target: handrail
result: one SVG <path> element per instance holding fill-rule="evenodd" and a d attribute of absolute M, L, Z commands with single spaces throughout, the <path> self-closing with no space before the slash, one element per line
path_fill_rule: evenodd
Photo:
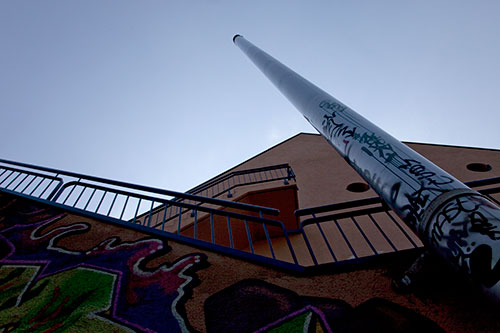
<path fill-rule="evenodd" d="M 223 200 L 206 197 L 194 196 L 188 199 L 194 201 L 199 201 L 220 206 L 243 209 L 249 211 L 267 213 L 265 214 L 276 216 L 280 214 L 278 209 L 244 203 Z M 103 190 L 111 190 L 111 188 L 83 182 L 79 181 L 71 181 L 62 185 L 61 189 L 58 191 L 53 200 L 56 201 L 60 197 L 64 190 L 70 186 L 74 185 L 78 185 L 90 187 Z M 170 195 L 171 191 L 154 188 L 145 187 L 138 185 L 136 185 L 143 188 L 140 190 L 154 192 L 158 194 L 163 194 Z M 178 201 L 172 200 L 165 200 L 168 202 L 180 206 L 184 205 Z M 125 191 L 121 191 L 117 189 L 112 189 L 114 192 L 122 194 L 129 194 Z M 202 206 L 196 205 L 190 205 L 197 208 Z M 159 201 L 158 197 L 156 200 Z M 147 189 L 151 189 L 148 191 Z"/>
<path fill-rule="evenodd" d="M 204 198 L 211 204 L 203 206 L 196 200 L 183 202 L 170 196 L 171 191 L 136 185 L 118 187 L 129 183 L 109 181 L 94 183 L 101 178 L 40 167 L 33 168 L 39 172 L 7 166 L 5 160 L 0 161 L 0 191 L 36 200 L 73 212 L 136 229 L 161 235 L 175 240 L 248 259 L 297 271 L 302 271 L 325 265 L 335 265 L 339 267 L 364 261 L 370 257 L 388 254 L 374 243 L 372 237 L 383 238 L 394 252 L 419 249 L 422 245 L 399 221 L 383 202 L 377 197 L 307 208 L 296 211 L 296 216 L 313 215 L 301 221 L 299 229 L 287 231 L 282 221 L 264 217 L 264 213 L 248 215 L 249 209 L 235 211 L 224 209 L 229 206 L 237 208 L 244 206 L 260 210 L 258 206 L 211 198 Z M 500 192 L 500 186 L 488 186 L 500 183 L 500 177 L 466 183 L 474 187 L 484 187 L 478 191 L 487 196 Z M 168 213 L 173 205 L 182 212 L 174 224 L 169 223 Z M 320 260 L 318 254 L 326 249 L 333 258 L 329 261 Z M 367 233 L 367 223 L 378 230 L 378 236 Z M 403 236 L 397 243 L 391 237 L 391 231 Z M 352 255 L 338 252 L 339 246 L 348 248 Z M 14 162 L 21 167 L 29 169 L 29 164 Z M 336 232 L 340 240 L 331 238 L 331 232 Z M 282 246 L 286 248 L 288 259 L 284 259 Z M 280 244 L 275 238 L 286 240 L 285 246 Z M 371 252 L 367 254 L 358 246 L 364 246 Z M 267 254 L 258 254 L 266 247 Z M 57 172 L 56 176 L 42 173 Z M 189 193 L 189 197 L 198 197 Z M 189 217 L 189 211 L 194 213 Z"/>
<path fill-rule="evenodd" d="M 297 217 L 308 215 L 319 213 L 327 212 L 345 209 L 362 206 L 382 203 L 381 197 L 371 197 L 363 199 L 356 200 L 343 202 L 318 206 L 295 210 L 294 213 Z"/>
<path fill-rule="evenodd" d="M 136 197 L 147 200 L 158 202 L 165 204 L 174 204 L 181 207 L 189 209 L 197 210 L 207 212 L 215 211 L 219 211 L 219 210 L 202 206 L 187 203 L 177 202 L 172 200 L 164 199 L 160 199 L 152 196 L 141 194 L 134 194 Z M 263 221 L 275 226 L 279 227 L 285 230 L 283 223 L 281 221 L 260 217 L 253 216 L 230 211 L 224 211 L 224 215 L 241 219 L 246 219 L 250 221 L 260 222 L 262 223 Z M 69 187 L 74 185 L 78 185 L 93 188 L 104 191 L 111 190 L 115 193 L 125 195 L 129 195 L 130 193 L 123 190 L 113 189 L 104 186 L 76 181 L 72 181 L 67 183 L 62 186 L 62 189 L 54 199 L 52 200 L 57 202 L 57 200 L 63 192 L 63 190 Z M 259 206 L 249 205 L 254 207 L 259 208 Z"/>
<path fill-rule="evenodd" d="M 388 210 L 382 206 L 377 207 L 363 208 L 357 210 L 331 214 L 331 215 L 320 216 L 318 217 L 314 216 L 300 222 L 300 226 L 303 227 L 307 225 L 319 222 L 323 222 L 332 220 L 336 220 L 358 216 L 372 214 Z"/>
<path fill-rule="evenodd" d="M 274 265 L 301 272 L 303 267 L 299 265 L 287 231 L 283 222 L 265 216 L 280 214 L 278 209 L 178 192 L 70 172 L 18 162 L 0 159 L 0 192 L 8 193 L 58 207 L 68 211 L 119 224 L 131 228 L 159 234 L 172 239 L 268 264 Z M 284 237 L 292 261 L 279 259 L 280 254 L 275 251 L 272 237 Z M 173 206 L 185 211 L 179 215 L 177 225 L 167 225 L 167 207 Z M 267 241 L 267 248 L 272 257 L 260 254 L 254 248 L 254 242 Z M 193 211 L 192 217 L 183 213 Z M 203 217 L 198 213 L 203 211 Z M 245 228 L 235 228 L 240 225 Z M 163 207 L 163 211 L 156 208 Z M 140 216 L 144 211 L 148 212 Z"/>
<path fill-rule="evenodd" d="M 47 197 L 50 200 L 57 192 L 60 189 L 64 182 L 62 178 L 58 177 L 58 173 L 56 176 L 52 176 L 39 173 L 27 170 L 22 170 L 22 172 L 26 174 L 25 179 L 24 177 L 23 182 L 29 175 L 37 177 L 43 177 L 47 179 L 51 179 L 53 181 L 57 181 L 57 184 L 55 188 L 51 191 Z M 7 166 L 3 166 L 0 168 L 7 170 L 9 170 L 13 172 L 17 172 L 20 173 L 16 177 L 16 178 L 21 174 L 21 170 L 13 168 Z M 16 180 L 14 180 L 10 182 L 12 183 Z M 8 188 L 10 184 L 5 187 Z M 8 178 L 8 177 L 4 179 L 4 181 Z M 17 188 L 22 182 L 16 187 Z M 3 183 L 3 181 L 0 184 Z"/>
<path fill-rule="evenodd" d="M 255 174 L 257 173 L 275 170 L 283 169 L 287 169 L 287 175 L 263 181 L 257 181 L 235 184 L 228 189 L 230 190 L 239 186 L 242 186 L 254 184 L 262 182 L 279 180 L 283 179 L 288 180 L 295 179 L 295 175 L 292 169 L 289 164 L 279 164 L 270 166 L 241 170 L 232 172 L 215 178 L 197 186 L 187 191 L 186 193 L 196 194 L 201 193 L 209 188 L 217 185 L 229 180 L 235 176 Z M 215 197 L 225 192 L 225 188 L 224 190 L 217 194 L 211 197 Z"/>
<path fill-rule="evenodd" d="M 204 197 L 209 197 L 209 189 L 217 187 L 217 191 L 215 194 L 213 189 L 210 197 L 215 198 L 226 192 L 228 198 L 232 197 L 231 190 L 232 190 L 238 187 L 264 183 L 280 180 L 284 180 L 287 185 L 288 181 L 293 179 L 295 182 L 295 175 L 292 168 L 289 164 L 280 164 L 275 165 L 236 171 L 217 177 L 189 190 L 185 193 L 200 195 L 206 190 Z M 272 171 L 275 171 L 276 175 L 278 175 L 277 169 L 281 171 L 286 168 L 286 174 L 284 177 L 283 175 L 276 177 L 273 176 Z M 168 222 L 177 218 L 179 214 L 186 213 L 183 211 L 170 216 L 167 220 Z M 262 174 L 259 181 L 257 178 L 257 174 L 259 174 L 264 172 L 265 179 L 262 179 Z M 246 174 L 250 180 L 252 173 L 254 177 L 253 181 L 246 181 Z M 232 178 L 233 180 L 233 185 L 226 187 L 225 184 L 226 181 L 229 185 Z M 173 201 L 178 202 L 185 200 L 180 198 L 174 198 Z M 266 171 L 271 173 L 270 177 L 266 176 Z M 155 209 L 160 210 L 164 208 L 160 206 Z M 243 176 L 243 181 L 242 183 L 239 176 Z M 237 177 L 238 177 L 238 183 L 233 179 Z M 222 189 L 219 189 L 219 184 L 222 184 Z M 200 205 L 204 203 L 202 202 L 197 204 Z"/>
<path fill-rule="evenodd" d="M 414 239 L 409 230 L 405 230 L 404 226 L 400 223 L 391 210 L 379 197 L 372 197 L 359 200 L 349 201 L 333 204 L 307 208 L 295 211 L 296 216 L 302 216 L 309 215 L 311 216 L 301 221 L 299 231 L 302 232 L 306 245 L 315 265 L 319 265 L 314 253 L 313 248 L 314 244 L 310 241 L 306 235 L 306 230 L 315 231 L 319 231 L 335 263 L 339 263 L 334 246 L 335 244 L 328 240 L 325 234 L 324 227 L 335 228 L 340 235 L 344 245 L 348 247 L 354 259 L 343 260 L 344 263 L 351 262 L 358 262 L 363 260 L 357 253 L 354 245 L 345 232 L 345 228 L 358 232 L 358 236 L 365 240 L 361 242 L 372 251 L 372 255 L 376 257 L 384 253 L 379 250 L 370 238 L 376 234 L 367 235 L 364 228 L 369 224 L 376 229 L 379 239 L 383 239 L 392 249 L 395 252 L 401 251 L 401 247 L 398 247 L 396 243 L 392 241 L 388 233 L 389 229 L 379 222 L 384 220 L 394 227 L 393 231 L 398 229 L 400 234 L 400 241 L 406 242 L 407 245 L 399 244 L 405 249 L 417 249 L 422 246 Z M 500 184 L 500 177 L 485 179 L 468 182 L 466 184 L 470 187 L 477 188 L 477 187 Z M 490 194 L 500 193 L 500 187 L 497 186 L 480 189 L 477 191 L 493 202 L 500 204 L 500 202 Z M 321 215 L 315 216 L 319 213 L 330 213 Z"/>
<path fill-rule="evenodd" d="M 267 214 L 276 216 L 279 215 L 279 210 L 273 208 L 257 206 L 248 204 L 218 199 L 204 197 L 196 195 L 157 188 L 148 186 L 134 184 L 126 182 L 113 180 L 94 176 L 90 176 L 72 172 L 50 168 L 37 166 L 25 163 L 6 160 L 4 159 L 0 159 L 0 163 L 5 163 L 42 171 L 49 172 L 76 178 L 84 179 L 116 186 L 124 187 L 147 192 L 153 192 L 173 197 L 196 201 L 204 202 L 221 206 L 229 206 L 235 208 L 239 208 L 252 211 L 261 211 Z"/>
<path fill-rule="evenodd" d="M 490 178 L 465 182 L 463 183 L 472 188 L 473 188 L 490 185 L 499 184 L 500 182 L 500 177 L 492 177 L 494 178 Z"/>

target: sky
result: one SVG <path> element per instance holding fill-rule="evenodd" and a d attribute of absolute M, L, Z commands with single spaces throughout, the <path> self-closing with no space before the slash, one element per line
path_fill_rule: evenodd
<path fill-rule="evenodd" d="M 232 42 L 234 34 L 241 35 L 400 140 L 500 149 L 500 0 L 461 1 L 457 0 L 390 1 L 200 0 L 175 1 L 87 0 L 0 0 L 0 158 L 179 191 L 185 191 L 284 140 L 300 132 L 316 132 Z"/>

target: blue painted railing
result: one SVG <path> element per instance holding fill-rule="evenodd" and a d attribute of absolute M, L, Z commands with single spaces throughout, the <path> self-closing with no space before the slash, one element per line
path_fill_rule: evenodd
<path fill-rule="evenodd" d="M 187 191 L 186 193 L 206 197 L 216 198 L 224 194 L 229 198 L 233 197 L 234 190 L 239 187 L 282 181 L 284 186 L 297 179 L 290 165 L 286 164 L 279 164 L 270 166 L 234 171 L 214 178 Z M 179 214 L 183 214 L 189 211 L 192 217 L 195 214 L 190 210 L 181 210 L 175 205 L 169 205 L 165 211 L 167 223 L 178 218 Z M 186 199 L 177 197 L 172 200 L 176 202 L 193 203 L 192 201 L 186 201 Z M 162 210 L 165 207 L 157 207 L 155 212 Z M 200 206 L 204 202 L 199 202 L 195 205 Z M 155 227 L 159 224 L 157 223 Z"/>
<path fill-rule="evenodd" d="M 289 183 L 289 181 L 295 181 L 295 175 L 292 168 L 289 164 L 279 164 L 270 166 L 234 171 L 212 179 L 191 189 L 186 192 L 192 194 L 215 198 L 225 193 L 228 198 L 232 197 L 231 191 L 238 187 L 282 180 L 285 185 Z"/>
<path fill-rule="evenodd" d="M 17 162 L 0 159 L 0 188 L 2 192 L 13 194 L 46 203 L 73 212 L 140 230 L 154 233 L 169 238 L 263 263 L 298 271 L 304 270 L 298 263 L 283 222 L 267 217 L 279 215 L 279 210 L 272 208 L 224 200 L 134 184 Z M 289 254 L 286 261 L 282 260 L 276 255 L 269 229 L 272 229 L 272 236 L 287 239 Z M 254 243 L 259 239 L 252 238 L 252 234 L 263 235 L 271 256 L 259 254 L 254 249 Z M 167 210 L 174 206 L 178 211 L 175 225 L 168 225 Z M 241 230 L 246 230 L 246 235 L 242 234 Z"/>
<path fill-rule="evenodd" d="M 372 240 L 375 234 L 389 249 L 390 253 L 421 248 L 423 244 L 417 237 L 394 213 L 383 201 L 379 196 L 363 199 L 295 210 L 295 215 L 302 219 L 300 223 L 300 228 L 297 232 L 301 233 L 304 238 L 305 243 L 315 265 L 319 265 L 316 256 L 318 252 L 314 250 L 314 244 L 308 240 L 307 228 L 314 228 L 321 235 L 320 239 L 326 246 L 335 263 L 340 263 L 344 264 L 355 263 L 387 253 L 387 251 L 382 252 Z M 474 188 L 493 202 L 500 205 L 500 201 L 491 195 L 500 193 L 500 187 L 496 186 L 500 183 L 500 177 L 496 177 L 464 183 L 469 187 Z M 325 232 L 325 225 L 337 231 L 350 252 L 348 260 L 339 260 L 334 248 L 335 245 Z M 356 248 L 364 247 L 371 253 L 362 257 L 356 252 Z M 346 229 L 354 230 L 358 237 L 347 237 Z M 357 240 L 357 247 L 353 243 L 353 238 Z M 391 223 L 380 223 L 385 220 Z M 395 242 L 395 238 L 399 238 L 399 242 Z M 375 230 L 369 233 L 365 230 Z M 390 230 L 392 236 L 388 235 Z"/>
<path fill-rule="evenodd" d="M 403 251 L 419 250 L 423 245 L 420 241 L 379 198 L 370 198 L 297 210 L 296 215 L 302 219 L 298 230 L 286 230 L 282 222 L 271 217 L 280 213 L 276 209 L 138 185 L 0 159 L 0 191 L 31 199 L 69 211 L 165 237 L 199 247 L 298 272 L 325 267 L 341 267 Z M 500 177 L 466 183 L 498 204 Z M 176 219 L 168 217 L 170 207 L 175 207 Z"/>

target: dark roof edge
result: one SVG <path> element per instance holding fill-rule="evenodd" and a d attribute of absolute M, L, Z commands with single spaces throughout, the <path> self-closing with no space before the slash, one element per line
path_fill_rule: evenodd
<path fill-rule="evenodd" d="M 500 149 L 494 148 L 490 148 L 476 147 L 470 146 L 454 145 L 450 144 L 428 143 L 422 142 L 404 141 L 400 141 L 406 144 L 424 145 L 431 146 L 449 147 L 454 148 L 463 148 L 467 149 L 484 150 L 499 152 L 500 152 Z M 292 139 L 297 136 L 302 134 L 307 135 L 321 136 L 321 134 L 317 133 L 310 133 L 300 132 L 292 137 L 274 146 L 259 154 L 254 156 L 255 157 L 256 157 L 265 152 L 274 148 L 287 141 Z M 238 166 L 252 159 L 253 157 L 238 165 Z"/>
<path fill-rule="evenodd" d="M 271 150 L 275 149 L 275 148 L 288 142 L 302 135 L 307 135 L 320 136 L 322 135 L 318 133 L 314 133 L 300 132 L 295 135 L 283 141 L 278 143 L 263 151 L 226 170 L 207 180 L 195 186 L 194 188 L 213 180 L 223 175 L 232 171 L 242 165 L 266 153 Z M 495 151 L 499 153 L 500 149 L 475 147 L 452 145 L 444 144 L 428 143 L 414 142 L 406 141 L 402 141 L 403 143 L 408 144 L 417 145 L 438 146 L 442 147 L 459 148 L 482 150 Z"/>
<path fill-rule="evenodd" d="M 475 147 L 446 144 L 428 143 L 417 142 L 405 141 L 401 141 L 406 144 L 418 145 L 435 146 L 444 147 L 457 148 L 461 148 L 479 150 L 484 150 L 491 151 L 500 152 L 500 149 L 490 148 Z"/>
<path fill-rule="evenodd" d="M 227 170 L 220 174 L 221 175 L 227 173 L 240 166 L 262 155 L 275 148 L 292 140 L 301 135 L 306 134 L 319 135 L 321 134 L 317 134 L 301 132 L 283 141 L 278 143 L 263 151 L 251 157 L 231 168 Z"/>
<path fill-rule="evenodd" d="M 320 136 L 320 134 L 300 132 L 283 141 L 278 143 L 263 151 L 257 154 L 230 168 L 203 182 L 199 184 L 192 188 L 195 188 L 206 183 L 211 181 L 232 171 L 242 165 L 262 155 L 275 148 L 292 140 L 301 135 L 316 135 Z M 191 189 L 187 191 L 185 192 L 187 192 L 191 190 Z"/>

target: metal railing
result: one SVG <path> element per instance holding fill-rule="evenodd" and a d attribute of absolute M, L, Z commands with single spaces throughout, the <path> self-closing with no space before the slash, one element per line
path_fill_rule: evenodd
<path fill-rule="evenodd" d="M 282 222 L 267 216 L 276 216 L 280 212 L 275 209 L 160 189 L 10 161 L 0 160 L 0 191 L 31 199 L 58 207 L 68 211 L 88 216 L 219 252 L 298 272 L 326 266 L 342 267 L 391 253 L 419 249 L 424 245 L 395 214 L 377 197 L 297 210 L 295 214 L 302 219 L 298 230 L 286 230 Z M 499 205 L 496 194 L 500 193 L 500 177 L 466 183 Z M 175 221 L 167 217 L 169 206 L 178 209 Z"/>
<path fill-rule="evenodd" d="M 293 170 L 288 164 L 281 164 L 264 167 L 248 169 L 232 172 L 215 178 L 204 183 L 186 192 L 186 193 L 206 197 L 216 198 L 226 193 L 227 198 L 232 198 L 233 194 L 231 191 L 239 187 L 281 181 L 286 185 L 291 181 L 296 180 Z M 168 205 L 165 213 L 167 222 L 178 219 L 179 215 L 189 212 L 192 218 L 195 213 L 189 209 L 184 210 L 180 209 L 175 205 Z M 183 198 L 174 198 L 173 201 L 177 202 L 192 203 L 198 206 L 202 206 L 203 202 L 194 203 Z M 163 207 L 158 207 L 153 214 L 157 213 L 165 208 Z M 158 227 L 157 223 L 154 227 Z"/>
<path fill-rule="evenodd" d="M 299 231 L 303 237 L 310 255 L 315 266 L 319 264 L 316 256 L 318 252 L 314 247 L 318 248 L 318 243 L 323 243 L 323 249 L 327 249 L 333 263 L 354 263 L 382 254 L 417 249 L 424 246 L 418 238 L 394 213 L 383 201 L 379 196 L 364 199 L 301 209 L 294 211 L 297 217 L 307 217 L 301 220 Z M 475 189 L 496 204 L 500 203 L 492 194 L 500 193 L 500 187 L 491 187 L 500 184 L 500 177 L 497 177 L 464 183 L 470 187 Z M 308 228 L 314 229 L 317 235 L 314 243 L 310 241 L 308 235 Z M 339 248 L 339 243 L 344 243 L 344 254 L 340 255 L 334 249 Z M 337 232 L 337 242 L 332 242 L 332 232 Z M 363 253 L 358 253 L 360 248 Z"/>
<path fill-rule="evenodd" d="M 33 165 L 0 159 L 0 191 L 28 198 L 64 209 L 68 211 L 119 224 L 132 228 L 153 233 L 190 244 L 268 264 L 298 271 L 302 270 L 297 261 L 293 248 L 288 237 L 288 233 L 282 222 L 265 216 L 275 216 L 279 214 L 279 210 L 271 208 L 155 188 Z M 287 250 L 286 260 L 282 260 L 275 252 L 272 238 L 286 238 Z M 180 212 L 189 210 L 192 214 L 177 214 L 176 226 L 168 226 L 166 207 L 175 207 Z M 264 241 L 267 245 L 266 255 L 262 255 L 254 249 L 254 244 L 259 241 Z"/>
<path fill-rule="evenodd" d="M 234 171 L 208 181 L 186 192 L 192 194 L 205 196 L 214 198 L 226 193 L 228 198 L 232 197 L 231 191 L 238 187 L 243 186 L 282 180 L 286 186 L 291 180 L 295 180 L 295 175 L 289 164 L 279 164 L 270 166 Z"/>

